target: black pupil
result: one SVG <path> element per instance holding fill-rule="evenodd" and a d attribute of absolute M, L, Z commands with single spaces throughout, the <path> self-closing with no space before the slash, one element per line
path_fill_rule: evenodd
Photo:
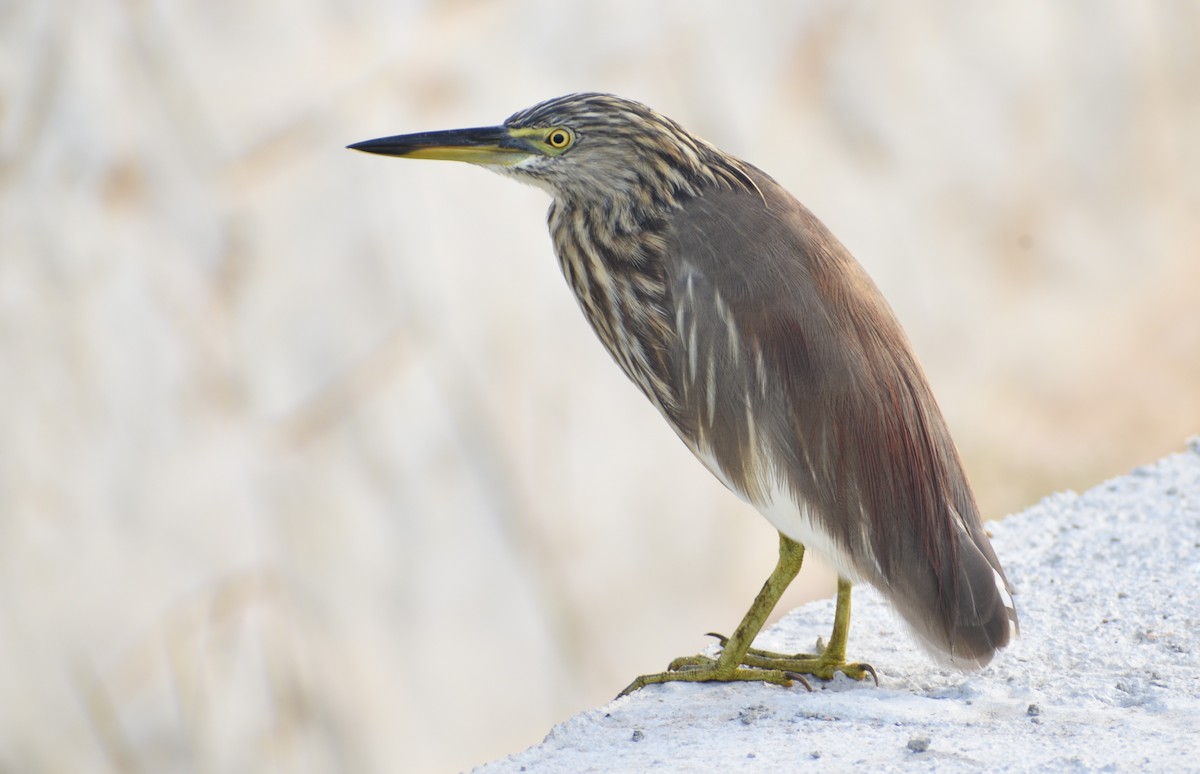
<path fill-rule="evenodd" d="M 560 131 L 557 131 L 551 134 L 550 140 L 551 144 L 557 146 L 565 145 L 567 139 L 565 133 Z"/>

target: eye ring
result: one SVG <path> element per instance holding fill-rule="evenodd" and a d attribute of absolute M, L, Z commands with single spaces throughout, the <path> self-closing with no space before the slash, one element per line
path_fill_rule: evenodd
<path fill-rule="evenodd" d="M 570 130 L 561 127 L 557 127 L 550 130 L 547 134 L 545 140 L 546 144 L 551 148 L 557 150 L 564 150 L 572 144 L 574 140 L 574 135 Z"/>

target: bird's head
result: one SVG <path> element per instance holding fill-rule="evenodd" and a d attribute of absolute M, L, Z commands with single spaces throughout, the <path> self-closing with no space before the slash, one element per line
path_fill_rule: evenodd
<path fill-rule="evenodd" d="M 558 200 L 584 201 L 625 197 L 643 199 L 642 206 L 669 204 L 720 179 L 719 169 L 735 161 L 643 104 L 608 94 L 572 94 L 550 100 L 514 114 L 499 126 L 419 133 L 380 138 L 350 145 L 351 149 L 398 157 L 455 160 L 476 164 L 545 188 Z"/>

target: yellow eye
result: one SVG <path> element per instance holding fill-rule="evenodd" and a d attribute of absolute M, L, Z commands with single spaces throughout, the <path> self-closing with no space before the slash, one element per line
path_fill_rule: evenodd
<path fill-rule="evenodd" d="M 574 139 L 574 135 L 570 130 L 563 128 L 553 128 L 547 133 L 545 141 L 551 148 L 558 150 L 563 150 L 570 146 Z"/>

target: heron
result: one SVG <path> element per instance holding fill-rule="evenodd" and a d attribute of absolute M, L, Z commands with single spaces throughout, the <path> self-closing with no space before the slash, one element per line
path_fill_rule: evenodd
<path fill-rule="evenodd" d="M 621 694 L 664 682 L 755 681 L 791 686 L 793 679 L 878 676 L 872 665 L 846 659 L 853 583 L 866 583 L 880 592 L 935 661 L 964 670 L 983 668 L 1019 631 L 1011 586 L 991 545 L 955 444 L 913 348 L 892 310 L 868 274 L 822 222 L 768 174 L 718 148 L 639 102 L 600 92 L 557 97 L 515 113 L 498 126 L 404 134 L 359 142 L 348 148 L 387 156 L 467 162 L 542 188 L 552 196 L 547 222 L 559 266 L 590 326 L 619 367 L 653 405 L 696 458 L 730 490 L 758 510 L 779 533 L 778 562 L 744 617 L 713 657 L 698 655 L 675 659 L 665 671 L 639 676 Z M 827 559 L 839 575 L 832 633 L 813 653 L 775 653 L 753 648 L 754 638 L 801 567 L 807 548 Z"/>

